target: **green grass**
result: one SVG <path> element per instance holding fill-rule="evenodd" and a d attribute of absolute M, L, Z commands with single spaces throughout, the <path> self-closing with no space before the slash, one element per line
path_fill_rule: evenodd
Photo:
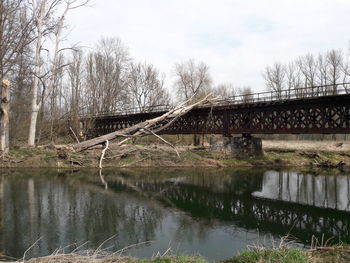
<path fill-rule="evenodd" d="M 27 156 L 32 156 L 36 154 L 36 152 L 34 150 L 30 149 L 15 149 L 17 150 L 12 150 L 11 153 L 12 154 L 16 156 L 16 157 Z"/>
<path fill-rule="evenodd" d="M 183 152 L 180 154 L 182 159 L 185 160 L 193 161 L 197 161 L 202 160 L 202 157 L 196 153 L 194 153 L 190 151 L 185 151 L 187 152 Z"/>
<path fill-rule="evenodd" d="M 297 249 L 290 249 L 282 248 L 280 249 L 260 249 L 243 251 L 239 255 L 232 258 L 224 261 L 224 263 L 311 263 L 306 254 L 301 251 L 303 250 Z"/>
<path fill-rule="evenodd" d="M 14 149 L 16 150 L 12 150 L 10 153 L 17 157 L 26 156 L 30 157 L 32 156 L 39 155 L 43 155 L 47 157 L 52 157 L 56 156 L 56 153 L 52 151 L 39 150 L 35 149 Z"/>

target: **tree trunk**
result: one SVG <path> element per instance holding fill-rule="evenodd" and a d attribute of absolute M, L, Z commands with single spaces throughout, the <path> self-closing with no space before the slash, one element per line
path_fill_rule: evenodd
<path fill-rule="evenodd" d="M 9 82 L 4 80 L 3 79 L 1 86 L 1 93 L 0 120 L 0 151 L 4 154 L 9 152 L 9 95 L 10 97 L 9 90 Z"/>
<path fill-rule="evenodd" d="M 36 126 L 37 122 L 38 112 L 40 108 L 40 103 L 38 106 L 38 99 L 39 81 L 38 77 L 40 76 L 41 70 L 41 58 L 40 56 L 42 47 L 43 37 L 43 26 L 45 13 L 46 3 L 44 0 L 40 5 L 40 13 L 36 20 L 37 26 L 37 35 L 35 55 L 35 71 L 33 85 L 32 96 L 31 107 L 30 126 L 28 138 L 28 146 L 35 146 L 35 142 Z"/>
<path fill-rule="evenodd" d="M 38 113 L 38 110 L 34 109 L 34 111 L 32 108 L 30 123 L 30 128 L 29 132 L 28 145 L 31 146 L 35 146 L 35 141 L 36 129 Z"/>

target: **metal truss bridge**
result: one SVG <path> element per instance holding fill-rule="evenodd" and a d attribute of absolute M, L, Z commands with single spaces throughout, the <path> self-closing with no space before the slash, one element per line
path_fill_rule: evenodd
<path fill-rule="evenodd" d="M 328 85 L 286 90 L 282 90 L 278 92 L 264 92 L 231 97 L 209 106 L 196 108 L 180 118 L 160 133 L 165 134 L 221 134 L 225 135 L 234 134 L 339 134 L 350 133 L 350 83 Z M 109 133 L 121 129 L 126 128 L 138 123 L 164 114 L 170 108 L 162 105 L 143 109 L 130 109 L 123 112 L 111 112 L 93 115 L 86 115 L 80 118 L 81 127 L 92 137 Z"/>

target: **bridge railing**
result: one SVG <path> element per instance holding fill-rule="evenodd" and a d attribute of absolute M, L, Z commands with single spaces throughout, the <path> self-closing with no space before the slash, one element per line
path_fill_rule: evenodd
<path fill-rule="evenodd" d="M 310 98 L 315 98 L 319 97 L 339 95 L 350 94 L 350 83 L 337 83 L 327 85 L 306 87 L 293 89 L 285 89 L 277 91 L 270 91 L 232 96 L 227 99 L 220 100 L 218 105 L 246 104 L 251 103 L 266 102 L 281 101 L 297 99 Z"/>
<path fill-rule="evenodd" d="M 270 91 L 255 93 L 232 96 L 228 98 L 219 100 L 214 106 L 225 106 L 256 103 L 280 101 L 286 101 L 298 99 L 309 98 L 313 98 L 338 95 L 350 94 L 350 83 L 337 83 L 333 84 L 307 87 L 292 89 L 285 89 L 277 91 Z M 155 105 L 141 108 L 136 107 L 112 111 L 94 113 L 82 112 L 79 115 L 83 118 L 101 117 L 114 116 L 118 115 L 119 116 L 143 113 L 153 113 L 162 112 L 170 110 L 173 107 L 169 105 Z"/>

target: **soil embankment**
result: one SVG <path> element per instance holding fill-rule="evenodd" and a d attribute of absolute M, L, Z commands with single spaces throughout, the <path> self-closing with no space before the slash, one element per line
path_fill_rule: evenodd
<path fill-rule="evenodd" d="M 243 251 L 239 255 L 223 261 L 219 261 L 218 263 L 338 263 L 349 262 L 350 258 L 350 252 L 348 247 L 340 246 L 336 246 L 332 247 L 322 247 L 305 250 L 284 247 L 278 248 L 263 248 L 259 247 Z M 99 263 L 207 263 L 209 262 L 200 256 L 182 255 L 159 256 L 151 259 L 140 259 L 112 254 L 104 253 L 104 255 L 96 254 L 88 256 L 77 254 L 56 254 L 45 257 L 31 259 L 24 261 L 30 263 L 48 263 L 52 262 L 61 263 L 88 263 L 92 262 Z M 13 262 L 15 261 L 7 261 L 7 263 Z"/>
<path fill-rule="evenodd" d="M 292 141 L 263 141 L 264 155 L 259 157 L 255 157 L 243 159 L 234 159 L 226 152 L 212 152 L 208 147 L 176 146 L 181 158 L 178 157 L 176 152 L 170 146 L 157 144 L 145 145 L 139 145 L 129 144 L 121 146 L 111 144 L 106 152 L 103 162 L 103 168 L 120 167 L 228 167 L 249 167 L 253 166 L 268 167 L 308 167 L 331 168 L 340 168 L 345 169 L 350 168 L 350 142 L 328 142 Z M 53 147 L 48 146 L 35 148 L 22 148 L 14 149 L 6 156 L 0 160 L 0 167 L 4 168 L 23 167 L 57 167 L 61 168 L 94 167 L 98 167 L 103 146 L 94 149 L 78 153 L 62 150 L 57 150 Z"/>

